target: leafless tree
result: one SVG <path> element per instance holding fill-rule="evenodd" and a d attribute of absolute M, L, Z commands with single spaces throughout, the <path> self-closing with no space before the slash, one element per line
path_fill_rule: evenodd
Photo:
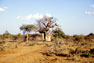
<path fill-rule="evenodd" d="M 50 31 L 50 29 L 55 27 L 56 26 L 57 26 L 56 22 L 56 18 L 45 16 L 41 19 L 37 20 L 38 32 L 39 30 L 39 32 L 44 34 L 44 39 L 46 42 L 46 38 L 48 34 L 45 34 Z M 51 38 L 50 37 L 50 39 L 51 39 Z"/>

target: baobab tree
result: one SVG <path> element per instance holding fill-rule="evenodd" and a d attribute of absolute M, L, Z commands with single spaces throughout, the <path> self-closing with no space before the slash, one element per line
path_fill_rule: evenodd
<path fill-rule="evenodd" d="M 24 35 L 26 33 L 26 36 L 25 36 L 26 38 L 25 39 L 28 42 L 28 39 L 29 39 L 28 35 L 32 31 L 36 30 L 36 26 L 32 24 L 29 25 L 23 25 L 20 27 L 20 30 L 22 30 Z M 27 32 L 27 33 L 26 32 Z"/>
<path fill-rule="evenodd" d="M 56 26 L 57 26 L 56 22 L 56 18 L 45 16 L 41 19 L 37 20 L 38 31 L 43 34 L 43 40 L 46 41 L 51 41 L 51 36 L 50 29 L 55 27 Z"/>

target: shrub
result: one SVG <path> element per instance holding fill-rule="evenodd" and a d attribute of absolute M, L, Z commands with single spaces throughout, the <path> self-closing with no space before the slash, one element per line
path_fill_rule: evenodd
<path fill-rule="evenodd" d="M 64 38 L 65 36 L 64 32 L 59 28 L 54 30 L 53 31 L 53 35 L 56 39 L 57 37 L 60 38 Z"/>
<path fill-rule="evenodd" d="M 86 40 L 90 41 L 94 41 L 94 34 L 92 33 L 91 33 L 86 36 L 85 37 Z"/>
<path fill-rule="evenodd" d="M 90 49 L 90 51 L 86 51 L 80 55 L 83 57 L 94 57 L 94 49 Z"/>
<path fill-rule="evenodd" d="M 21 37 L 21 33 L 19 33 L 15 36 L 20 37 Z"/>
<path fill-rule="evenodd" d="M 3 51 L 4 50 L 4 46 L 0 46 L 0 51 Z"/>
<path fill-rule="evenodd" d="M 92 34 L 91 32 L 90 34 L 87 35 L 89 36 L 94 36 L 93 32 Z"/>
<path fill-rule="evenodd" d="M 74 41 L 79 41 L 80 42 L 84 40 L 84 36 L 80 35 L 74 35 L 73 38 L 74 36 Z"/>
<path fill-rule="evenodd" d="M 4 35 L 3 33 L 3 38 L 12 38 L 13 37 L 12 34 L 11 34 L 7 31 L 5 31 Z"/>

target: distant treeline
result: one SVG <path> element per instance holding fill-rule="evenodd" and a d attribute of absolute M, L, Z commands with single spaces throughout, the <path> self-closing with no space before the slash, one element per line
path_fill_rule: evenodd
<path fill-rule="evenodd" d="M 78 42 L 87 41 L 94 41 L 94 33 L 91 33 L 87 35 L 72 35 L 74 36 L 67 35 L 60 29 L 56 30 L 58 29 L 56 29 L 52 31 L 52 41 L 57 38 L 66 40 L 67 41 L 74 41 Z M 3 40 L 12 41 L 26 41 L 26 36 L 20 33 L 19 33 L 15 35 L 12 34 L 7 31 L 3 34 L 1 35 L 0 36 L 0 41 L 5 41 Z M 36 40 L 42 40 L 42 35 L 40 34 L 29 34 L 29 41 Z"/>

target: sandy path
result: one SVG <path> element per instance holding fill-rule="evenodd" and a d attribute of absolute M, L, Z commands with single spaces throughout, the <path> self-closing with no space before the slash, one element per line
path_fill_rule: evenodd
<path fill-rule="evenodd" d="M 89 59 L 89 63 L 91 60 L 91 63 L 93 62 L 94 63 L 93 59 L 94 61 L 94 58 L 90 57 L 92 58 L 84 58 L 82 57 L 77 59 L 80 59 L 80 61 L 76 60 L 67 60 L 67 57 L 55 56 L 56 55 L 51 56 L 47 56 L 42 54 L 41 52 L 44 52 L 48 50 L 49 49 L 47 45 L 45 46 L 44 44 L 40 45 L 35 45 L 29 46 L 25 45 L 27 46 L 22 45 L 25 43 L 21 43 L 23 44 L 18 44 L 18 47 L 17 48 L 13 47 L 12 49 L 10 48 L 9 48 L 5 51 L 0 51 L 0 63 L 87 63 Z M 9 47 L 15 46 L 15 43 L 13 46 L 13 43 L 9 44 L 11 45 L 7 44 L 7 45 L 11 46 Z M 67 45 L 66 47 L 68 47 Z M 72 58 L 71 56 L 70 58 Z"/>
<path fill-rule="evenodd" d="M 40 58 L 41 57 L 42 59 L 42 55 L 38 52 L 40 51 L 42 47 L 36 45 L 33 47 L 26 47 L 16 48 L 13 52 L 9 53 L 5 53 L 4 55 L 0 55 L 0 63 L 30 63 L 36 61 L 36 59 Z"/>

